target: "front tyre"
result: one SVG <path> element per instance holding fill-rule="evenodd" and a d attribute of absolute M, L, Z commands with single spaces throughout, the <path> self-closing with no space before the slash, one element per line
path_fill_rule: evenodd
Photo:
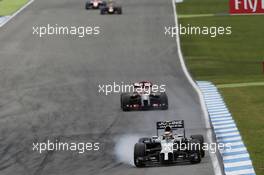
<path fill-rule="evenodd" d="M 151 138 L 143 137 L 144 138 L 140 138 L 138 141 L 138 143 L 146 143 L 144 142 L 150 143 L 152 141 Z"/>
<path fill-rule="evenodd" d="M 190 158 L 190 163 L 192 164 L 196 164 L 201 162 L 201 153 L 198 145 L 200 144 L 200 141 L 195 139 L 192 139 L 189 143 L 191 146 L 191 150 L 189 150 Z"/>
<path fill-rule="evenodd" d="M 146 155 L 146 145 L 143 143 L 136 143 L 134 147 L 134 162 L 135 166 L 139 168 L 144 167 L 146 166 L 143 160 L 140 160 L 140 158 L 144 158 Z"/>
<path fill-rule="evenodd" d="M 166 93 L 164 92 L 162 92 L 160 96 L 160 102 L 162 106 L 161 107 L 162 110 L 167 110 L 169 105 L 168 104 L 168 98 Z"/>
<path fill-rule="evenodd" d="M 130 108 L 126 106 L 131 104 L 129 103 L 130 101 L 130 96 L 128 94 L 124 93 L 122 93 L 120 98 L 121 108 L 123 111 L 129 111 L 130 109 Z"/>
<path fill-rule="evenodd" d="M 204 144 L 204 139 L 203 135 L 191 135 L 192 140 L 193 139 L 197 139 L 196 140 L 200 141 L 200 153 L 202 158 L 205 157 L 205 152 L 203 148 Z"/>

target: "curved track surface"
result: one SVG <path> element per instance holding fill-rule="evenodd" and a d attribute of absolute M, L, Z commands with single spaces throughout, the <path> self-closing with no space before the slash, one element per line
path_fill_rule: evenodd
<path fill-rule="evenodd" d="M 199 165 L 180 165 L 165 167 L 157 167 L 137 169 L 131 165 L 119 162 L 114 151 L 117 139 L 129 135 L 153 135 L 155 131 L 155 120 L 184 119 L 186 124 L 187 134 L 197 133 L 206 134 L 202 113 L 197 95 L 187 80 L 181 68 L 177 53 L 177 48 L 175 40 L 164 36 L 164 26 L 174 25 L 174 18 L 172 5 L 170 0 L 127 0 L 121 2 L 124 14 L 120 16 L 101 16 L 98 11 L 85 11 L 83 0 L 36 0 L 33 4 L 3 27 L 0 32 L 0 155 L 0 175 L 85 175 L 89 174 L 106 175 L 159 175 L 163 174 L 198 175 L 213 175 L 213 169 L 208 153 Z M 158 84 L 166 84 L 167 93 L 169 97 L 170 109 L 166 111 L 122 112 L 120 108 L 119 94 L 106 96 L 98 93 L 98 84 L 108 84 L 114 81 L 130 83 L 139 80 L 150 80 Z M 47 25 L 48 23 L 71 26 L 98 25 L 102 28 L 100 36 L 94 36 L 83 38 L 55 36 L 40 38 L 32 35 L 32 26 L 39 25 Z M 101 142 L 100 151 L 81 154 L 73 152 L 48 152 L 40 154 L 32 151 L 32 143 L 38 141 L 46 141 L 47 139 L 71 142 Z M 129 144 L 124 152 L 129 152 Z"/>

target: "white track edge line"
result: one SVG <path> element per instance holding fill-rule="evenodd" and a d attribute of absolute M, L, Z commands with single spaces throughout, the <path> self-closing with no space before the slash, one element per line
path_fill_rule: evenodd
<path fill-rule="evenodd" d="M 16 16 L 28 6 L 35 1 L 33 0 L 31 0 L 28 2 L 18 10 L 10 16 L 9 16 L 7 20 L 6 20 L 2 23 L 0 24 L 0 28 L 4 26 L 6 24 L 13 18 Z"/>
<path fill-rule="evenodd" d="M 207 138 L 210 143 L 212 143 L 213 142 L 212 137 L 212 129 L 210 123 L 209 117 L 203 96 L 199 88 L 195 82 L 194 82 L 189 73 L 186 66 L 184 61 L 183 56 L 181 49 L 179 34 L 180 33 L 176 32 L 177 33 L 176 40 L 178 53 L 182 69 L 188 80 L 197 93 L 199 98 L 202 110 L 204 114 L 205 123 L 207 131 Z M 209 153 L 213 166 L 215 175 L 222 175 L 222 171 L 221 170 L 219 161 L 216 154 L 212 153 Z M 176 4 L 175 0 L 172 0 L 173 7 L 175 20 L 175 25 L 178 26 L 178 20 L 177 15 Z"/>

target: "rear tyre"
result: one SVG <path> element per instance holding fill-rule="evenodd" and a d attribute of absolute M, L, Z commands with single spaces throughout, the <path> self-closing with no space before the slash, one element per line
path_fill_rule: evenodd
<path fill-rule="evenodd" d="M 85 8 L 87 10 L 91 9 L 90 8 L 90 4 L 88 3 L 86 3 Z"/>
<path fill-rule="evenodd" d="M 105 14 L 105 9 L 103 7 L 100 11 L 100 14 L 103 15 Z"/>
<path fill-rule="evenodd" d="M 134 147 L 134 162 L 135 166 L 141 168 L 141 167 L 145 167 L 145 164 L 143 160 L 139 160 L 139 158 L 144 158 L 146 155 L 146 145 L 143 143 L 136 143 Z"/>
<path fill-rule="evenodd" d="M 126 106 L 130 104 L 129 101 L 130 103 L 130 96 L 127 94 L 126 93 L 122 93 L 120 98 L 121 108 L 123 111 L 129 111 L 130 109 L 130 108 Z"/>
<path fill-rule="evenodd" d="M 167 110 L 168 108 L 168 98 L 166 93 L 164 92 L 162 93 L 161 93 L 160 97 L 161 101 L 161 105 L 162 105 L 161 109 L 163 110 Z"/>
<path fill-rule="evenodd" d="M 150 143 L 151 142 L 151 138 L 143 137 L 144 138 L 140 138 L 138 142 L 139 143 L 143 143 L 147 142 Z"/>
<path fill-rule="evenodd" d="M 200 141 L 200 153 L 202 158 L 205 157 L 205 152 L 203 148 L 202 148 L 204 144 L 204 139 L 203 135 L 191 135 L 192 140 L 193 139 L 197 139 L 196 140 Z"/>
<path fill-rule="evenodd" d="M 189 150 L 190 156 L 191 156 L 190 159 L 190 163 L 192 164 L 196 164 L 201 162 L 201 154 L 200 150 L 197 145 L 201 144 L 200 143 L 200 141 L 195 139 L 192 139 L 189 143 L 191 146 L 191 150 Z"/>
<path fill-rule="evenodd" d="M 117 10 L 117 14 L 122 14 L 122 8 L 118 8 Z"/>

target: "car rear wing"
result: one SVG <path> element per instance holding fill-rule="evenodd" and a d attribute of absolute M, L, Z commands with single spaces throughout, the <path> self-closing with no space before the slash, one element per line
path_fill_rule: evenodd
<path fill-rule="evenodd" d="M 175 120 L 171 121 L 160 121 L 156 122 L 157 131 L 157 135 L 158 135 L 158 131 L 160 130 L 164 130 L 167 126 L 170 126 L 172 129 L 173 130 L 181 129 L 182 128 L 184 132 L 184 136 L 185 136 L 184 121 L 185 120 Z"/>

